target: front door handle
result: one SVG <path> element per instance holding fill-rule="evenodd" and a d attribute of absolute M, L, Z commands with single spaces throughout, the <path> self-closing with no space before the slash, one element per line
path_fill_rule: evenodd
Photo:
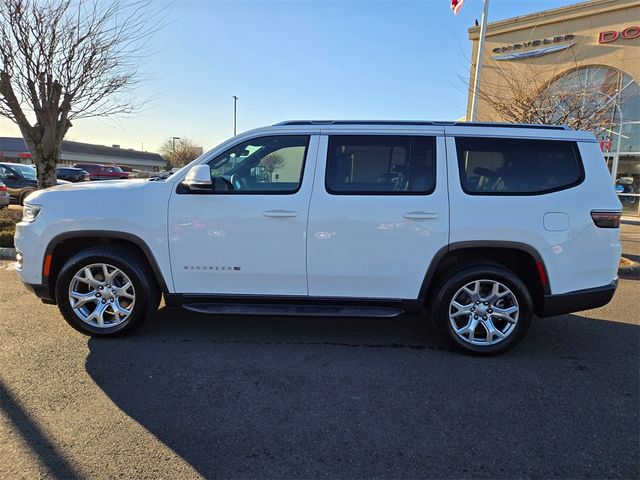
<path fill-rule="evenodd" d="M 438 213 L 419 211 L 413 211 L 411 212 L 407 212 L 403 214 L 403 217 L 409 219 L 414 219 L 418 220 L 427 219 L 435 219 L 439 218 L 439 214 Z"/>
<path fill-rule="evenodd" d="M 263 212 L 264 216 L 269 217 L 294 217 L 298 216 L 298 212 L 296 211 L 278 210 L 268 210 L 270 211 L 265 211 Z"/>

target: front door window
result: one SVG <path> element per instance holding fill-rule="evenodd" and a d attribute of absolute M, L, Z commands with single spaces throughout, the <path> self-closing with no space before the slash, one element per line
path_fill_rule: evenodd
<path fill-rule="evenodd" d="M 300 187 L 304 165 L 304 161 L 309 140 L 309 136 L 274 136 L 252 139 L 233 147 L 209 162 L 212 178 L 214 182 L 216 193 L 272 193 L 288 194 L 295 193 Z"/>

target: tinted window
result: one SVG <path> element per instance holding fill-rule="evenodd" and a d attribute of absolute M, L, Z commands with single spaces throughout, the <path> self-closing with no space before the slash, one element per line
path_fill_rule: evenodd
<path fill-rule="evenodd" d="M 460 137 L 456 139 L 456 145 L 462 186 L 465 192 L 472 194 L 536 194 L 560 190 L 580 183 L 584 177 L 582 165 L 577 147 L 575 142 L 538 140 Z"/>
<path fill-rule="evenodd" d="M 35 167 L 28 165 L 16 164 L 11 166 L 16 171 L 23 177 L 30 180 L 36 180 L 36 172 Z"/>
<path fill-rule="evenodd" d="M 435 185 L 435 137 L 411 136 L 348 136 L 336 135 L 329 138 L 326 178 L 326 188 L 330 193 L 339 194 L 427 194 L 433 192 Z"/>
<path fill-rule="evenodd" d="M 225 193 L 295 193 L 300 187 L 309 136 L 273 136 L 256 138 L 233 147 L 209 162 L 215 190 Z"/>

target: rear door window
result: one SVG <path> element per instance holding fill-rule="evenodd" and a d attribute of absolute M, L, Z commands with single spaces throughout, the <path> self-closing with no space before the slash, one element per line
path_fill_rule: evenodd
<path fill-rule="evenodd" d="M 325 184 L 328 192 L 334 194 L 378 195 L 429 194 L 435 189 L 435 137 L 428 136 L 334 135 L 329 138 L 327 165 Z"/>
<path fill-rule="evenodd" d="M 584 178 L 583 166 L 576 143 L 567 141 L 492 138 L 457 137 L 456 145 L 462 189 L 467 193 L 474 195 L 520 195 L 548 193 L 572 187 L 582 182 Z"/>

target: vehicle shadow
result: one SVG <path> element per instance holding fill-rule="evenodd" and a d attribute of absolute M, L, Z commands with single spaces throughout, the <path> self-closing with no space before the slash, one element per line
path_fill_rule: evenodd
<path fill-rule="evenodd" d="M 537 320 L 525 341 L 513 351 L 498 357 L 479 358 L 453 353 L 436 341 L 419 318 L 407 316 L 392 320 L 366 319 L 230 317 L 206 316 L 165 307 L 136 334 L 118 339 L 90 339 L 86 370 L 118 407 L 168 446 L 205 477 L 247 478 L 480 477 L 637 477 L 639 452 L 638 379 L 639 326 L 571 315 Z"/>

